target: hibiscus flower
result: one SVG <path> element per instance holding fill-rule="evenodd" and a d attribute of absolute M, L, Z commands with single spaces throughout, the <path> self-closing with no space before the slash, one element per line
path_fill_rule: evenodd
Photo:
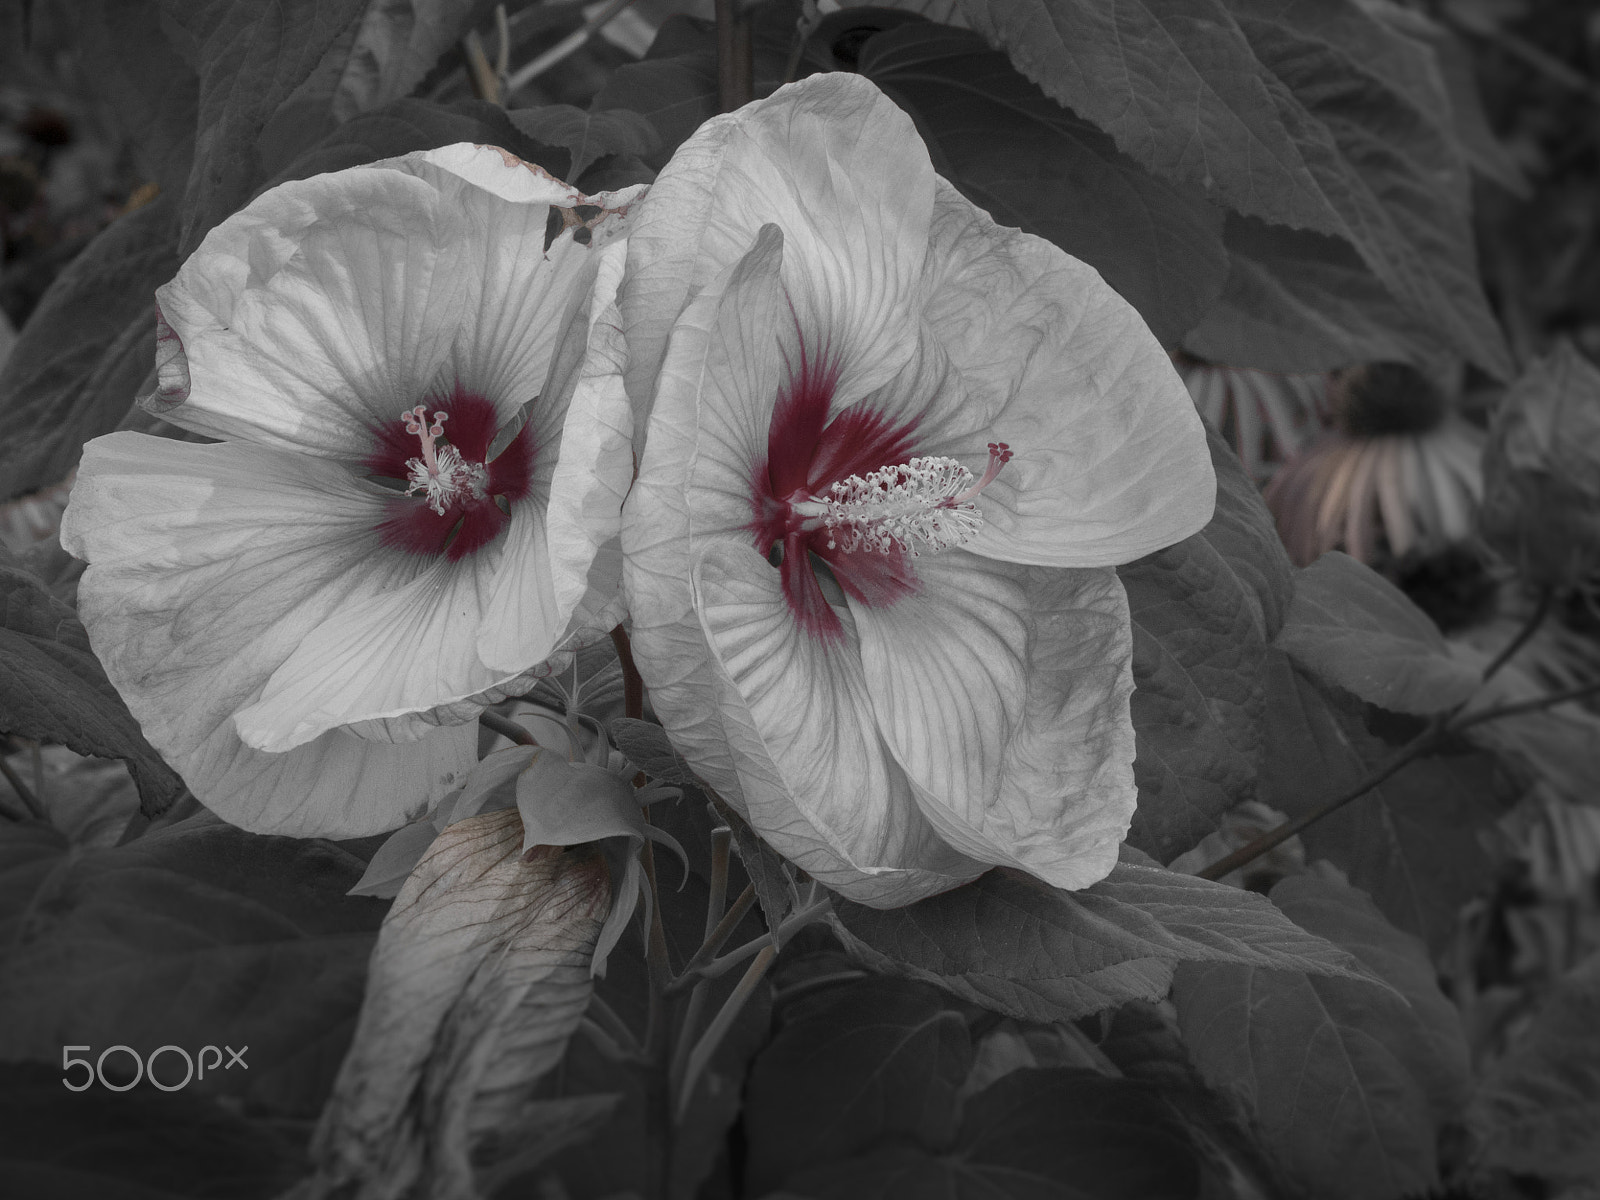
<path fill-rule="evenodd" d="M 778 851 L 837 891 L 872 905 L 898 905 L 967 880 L 993 864 L 1011 864 L 1063 888 L 1082 888 L 1109 872 L 1135 806 L 1130 619 L 1114 567 L 1193 534 L 1210 519 L 1216 489 L 1201 422 L 1167 356 L 1136 313 L 1092 269 L 1039 238 L 998 226 L 936 174 L 911 121 L 867 80 L 851 75 L 815 76 L 702 127 L 659 176 L 631 234 L 621 309 L 630 346 L 630 393 L 650 414 L 639 475 L 624 511 L 625 590 L 633 620 L 633 648 L 656 712 L 688 760 Z"/>
<path fill-rule="evenodd" d="M 349 837 L 395 828 L 455 786 L 477 760 L 476 716 L 483 706 L 520 690 L 560 652 L 609 626 L 620 567 L 616 535 L 632 464 L 615 295 L 632 192 L 589 198 L 501 150 L 462 144 L 274 187 L 214 230 L 157 297 L 159 388 L 145 404 L 169 423 L 219 441 L 202 445 L 122 432 L 88 444 L 62 528 L 63 545 L 87 562 L 79 604 L 94 649 L 150 739 L 209 808 L 249 830 Z M 545 246 L 553 206 L 562 212 L 561 233 Z"/>

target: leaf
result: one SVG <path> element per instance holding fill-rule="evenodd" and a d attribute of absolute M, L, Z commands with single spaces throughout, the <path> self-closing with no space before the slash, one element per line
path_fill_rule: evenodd
<path fill-rule="evenodd" d="M 507 117 L 518 130 L 538 141 L 566 148 L 571 154 L 570 180 L 577 181 L 594 161 L 605 156 L 619 154 L 644 158 L 659 148 L 660 138 L 653 124 L 641 114 L 625 109 L 586 111 L 571 105 L 557 104 L 542 107 L 507 111 Z"/>
<path fill-rule="evenodd" d="M 1151 1089 L 1084 1071 L 1057 1068 L 1017 1070 L 1003 1077 L 970 1101 L 953 1153 L 935 1155 L 922 1147 L 890 1144 L 853 1159 L 819 1165 L 794 1176 L 790 1186 L 816 1200 L 915 1200 L 934 1196 L 962 1200 L 1032 1200 L 1049 1197 L 1065 1200 L 1186 1200 L 1199 1194 L 1199 1172 L 1192 1145 Z"/>
<path fill-rule="evenodd" d="M 12 353 L 0 368 L 0 403 L 9 436 L 0 452 L 0 471 L 7 498 L 60 481 L 76 466 L 84 441 L 115 429 L 133 406 L 137 389 L 152 369 L 155 323 L 153 295 L 178 269 L 176 203 L 166 196 L 123 216 L 100 233 L 54 280 L 20 334 Z"/>
<path fill-rule="evenodd" d="M 1205 187 L 1217 200 L 1248 216 L 1344 238 L 1414 316 L 1435 328 L 1462 354 L 1502 377 L 1510 373 L 1510 357 L 1478 284 L 1468 209 L 1467 181 L 1459 150 L 1439 123 L 1440 101 L 1418 101 L 1441 84 L 1427 51 L 1385 26 L 1353 2 L 1285 5 L 1263 0 L 962 0 L 967 19 L 1051 97 L 1112 135 L 1119 148 L 1161 176 Z"/>
<path fill-rule="evenodd" d="M 182 193 L 193 161 L 199 98 L 199 81 L 193 69 L 181 58 L 163 32 L 157 0 L 68 0 L 66 7 L 72 14 L 79 65 L 78 77 L 97 99 L 106 118 L 125 135 L 144 180 L 157 183 L 163 194 L 172 196 L 173 207 Z"/>
<path fill-rule="evenodd" d="M 1365 565 L 1336 550 L 1296 573 L 1295 593 L 1285 623 L 1274 642 L 1296 665 L 1318 678 L 1390 711 L 1424 716 L 1453 708 L 1474 694 L 1482 680 L 1479 673 L 1451 655 L 1448 644 L 1431 619 L 1403 593 Z"/>
<path fill-rule="evenodd" d="M 1426 1190 L 1438 1182 L 1436 1142 L 1439 1123 L 1457 1107 L 1466 1081 L 1466 1054 L 1457 1019 L 1432 982 L 1431 966 L 1421 948 L 1389 928 L 1360 894 L 1347 887 L 1305 877 L 1283 881 L 1274 892 L 1306 925 L 1352 949 L 1393 988 L 1387 991 L 1367 983 L 1224 964 L 1186 964 L 1178 970 L 1172 994 L 1183 1033 L 1198 1068 L 1212 1086 L 1240 1097 L 1254 1116 L 1263 1145 L 1310 1197 L 1340 1200 L 1356 1195 L 1373 1200 L 1392 1200 Z"/>
<path fill-rule="evenodd" d="M 1600 567 L 1600 370 L 1569 342 L 1562 342 L 1551 352 L 1534 362 L 1496 404 L 1484 457 L 1484 495 L 1481 524 L 1485 537 L 1535 582 L 1559 588 L 1582 584 L 1586 576 Z"/>
<path fill-rule="evenodd" d="M 480 100 L 462 100 L 446 106 L 419 100 L 397 100 L 379 109 L 352 118 L 325 136 L 255 190 L 259 193 L 291 179 L 306 179 L 318 175 L 458 141 L 501 146 L 529 162 L 537 162 L 558 179 L 567 171 L 566 151 L 528 141 L 507 121 L 504 109 Z"/>
<path fill-rule="evenodd" d="M 176 1197 L 228 1197 L 237 1200 L 269 1200 L 293 1182 L 298 1154 L 264 1123 L 250 1121 L 189 1090 L 165 1093 L 145 1085 L 120 1095 L 95 1086 L 78 1095 L 64 1089 L 59 1059 L 53 1064 L 7 1064 L 0 1067 L 0 1172 L 10 1195 L 58 1200 L 169 1200 Z"/>
<path fill-rule="evenodd" d="M 401 889 L 378 937 L 356 1033 L 311 1147 L 317 1170 L 306 1195 L 392 1196 L 413 1190 L 432 1196 L 472 1200 L 478 1195 L 472 1156 L 485 1145 L 514 1152 L 520 1112 L 535 1081 L 558 1062 L 593 993 L 589 961 L 612 896 L 607 868 L 598 853 L 545 851 L 524 857 L 522 819 L 512 810 L 497 810 L 451 825 L 441 834 Z"/>
<path fill-rule="evenodd" d="M 86 633 L 71 608 L 51 596 L 37 579 L 18 567 L 0 550 L 0 731 L 62 744 L 82 754 L 126 760 L 139 787 L 142 811 L 151 817 L 167 809 L 182 790 L 182 781 L 145 741 L 139 727 L 93 655 Z"/>
<path fill-rule="evenodd" d="M 324 1098 L 359 1004 L 366 957 L 384 905 L 343 894 L 361 873 L 361 861 L 327 843 L 247 834 L 205 815 L 156 831 L 117 848 L 69 854 L 65 837 L 37 827 L 0 827 L 0 1059 L 59 1062 L 63 1044 L 128 1045 L 143 1054 L 170 1043 L 196 1053 L 205 1045 L 249 1047 L 245 1071 L 223 1069 L 191 1084 L 195 1090 L 230 1095 L 287 1115 L 311 1115 Z"/>
<path fill-rule="evenodd" d="M 1226 283 L 1210 313 L 1184 337 L 1184 347 L 1202 358 L 1227 365 L 1290 373 L 1316 373 L 1363 362 L 1406 361 L 1429 369 L 1448 353 L 1426 325 L 1407 313 L 1348 243 L 1336 237 L 1274 225 L 1230 212 L 1222 236 L 1229 255 Z"/>
<path fill-rule="evenodd" d="M 1196 189 L 1158 179 L 1117 149 L 1107 135 L 1060 107 L 1015 70 L 1003 54 L 990 50 L 977 34 L 913 20 L 871 37 L 861 49 L 858 69 L 912 114 L 928 144 L 937 170 L 998 221 L 1046 238 L 1094 267 L 1141 315 L 1164 344 L 1171 346 L 1203 317 L 1222 289 L 1228 257 L 1221 243 L 1222 214 Z"/>
<path fill-rule="evenodd" d="M 1520 1174 L 1578 1182 L 1600 1177 L 1600 1141 L 1593 1134 L 1600 1125 L 1600 1046 L 1594 1034 L 1600 1023 L 1600 953 L 1595 953 L 1559 981 L 1544 1000 L 1530 1027 L 1514 1042 L 1505 1056 L 1488 1069 L 1475 1102 L 1474 1122 L 1483 1136 L 1483 1151 L 1488 1163 Z"/>
<path fill-rule="evenodd" d="M 745 1128 L 749 1146 L 746 1181 L 749 1194 L 762 1195 L 808 1165 L 845 1158 L 889 1140 L 909 1139 L 932 1149 L 942 1148 L 954 1135 L 960 1113 L 957 1094 L 974 1058 L 965 1020 L 936 989 L 892 978 L 869 978 L 806 996 L 780 1011 L 780 1031 L 754 1061 L 746 1093 Z"/>
<path fill-rule="evenodd" d="M 648 57 L 639 63 L 626 63 L 614 70 L 594 98 L 592 108 L 598 112 L 617 110 L 632 111 L 645 117 L 655 129 L 660 144 L 654 151 L 640 156 L 652 169 L 661 170 L 678 146 L 707 120 L 718 113 L 715 51 L 696 50 L 692 53 L 671 57 Z"/>
<path fill-rule="evenodd" d="M 1501 777 L 1495 759 L 1481 752 L 1430 756 L 1407 766 L 1360 798 L 1316 822 L 1301 834 L 1309 857 L 1325 857 L 1346 872 L 1351 883 L 1368 893 L 1388 919 L 1439 951 L 1451 937 L 1461 905 L 1488 887 L 1494 878 L 1494 822 L 1502 812 Z M 1262 765 L 1260 799 L 1292 817 L 1308 813 L 1360 783 L 1396 751 L 1366 730 L 1352 701 L 1324 694 L 1276 652 L 1266 668 L 1266 750 Z"/>
<path fill-rule="evenodd" d="M 1162 861 L 1169 861 L 1215 828 L 1221 813 L 1251 795 L 1261 740 L 1262 701 L 1257 677 L 1269 639 L 1277 632 L 1292 590 L 1292 569 L 1260 497 L 1222 438 L 1210 431 L 1210 448 L 1219 483 L 1214 519 L 1199 534 L 1117 571 L 1128 593 L 1133 624 L 1135 692 L 1130 705 L 1137 739 L 1135 774 L 1140 799 L 1128 840 Z"/>
<path fill-rule="evenodd" d="M 1104 880 L 1080 892 L 1063 892 L 1026 878 L 995 870 L 964 886 L 899 909 L 878 911 L 835 898 L 832 923 L 850 951 L 872 968 L 938 984 L 975 1003 L 1026 1021 L 1073 1020 L 1131 999 L 1158 1000 L 1166 994 L 1174 964 L 1183 961 L 1223 961 L 1283 969 L 1360 975 L 1361 970 L 1347 953 L 1301 930 L 1258 895 L 1161 869 L 1122 862 Z"/>
<path fill-rule="evenodd" d="M 282 0 L 268 5 L 249 0 L 159 0 L 161 17 L 182 54 L 199 75 L 199 121 L 195 160 L 184 194 L 180 250 L 186 258 L 208 230 L 245 202 L 259 176 L 259 138 L 273 114 L 310 75 L 340 36 L 362 12 L 369 0 Z"/>
<path fill-rule="evenodd" d="M 409 95 L 423 81 L 445 51 L 452 47 L 494 7 L 490 0 L 368 0 L 364 11 L 350 31 L 350 45 L 332 89 L 330 106 L 333 117 L 341 122 Z"/>
<path fill-rule="evenodd" d="M 618 717 L 609 722 L 608 730 L 612 743 L 632 764 L 651 779 L 675 786 L 698 785 L 698 781 L 685 761 L 672 745 L 667 732 L 657 723 L 630 718 Z"/>

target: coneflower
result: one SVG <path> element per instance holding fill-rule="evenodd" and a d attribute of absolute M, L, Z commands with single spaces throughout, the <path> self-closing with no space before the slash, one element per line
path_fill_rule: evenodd
<path fill-rule="evenodd" d="M 1301 566 L 1338 547 L 1364 562 L 1434 552 L 1464 539 L 1472 532 L 1474 513 L 1482 495 L 1481 432 L 1461 418 L 1443 392 L 1413 367 L 1398 363 L 1377 363 L 1341 370 L 1330 376 L 1329 405 L 1332 427 L 1279 468 L 1264 492 L 1289 555 Z"/>
<path fill-rule="evenodd" d="M 1172 357 L 1201 415 L 1228 438 L 1251 477 L 1261 483 L 1272 476 L 1279 465 L 1298 451 L 1320 429 L 1320 418 L 1328 403 L 1328 376 L 1324 374 L 1284 374 L 1204 362 L 1179 352 Z"/>

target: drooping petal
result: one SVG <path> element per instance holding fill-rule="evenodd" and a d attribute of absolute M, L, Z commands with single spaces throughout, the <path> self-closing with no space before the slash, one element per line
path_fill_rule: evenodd
<path fill-rule="evenodd" d="M 1134 738 L 1128 706 L 1132 691 L 1131 632 L 1123 587 L 1112 569 L 1004 568 L 1003 583 L 989 574 L 1001 565 L 952 554 L 924 573 L 925 589 L 911 601 L 889 610 L 858 613 L 864 663 L 881 729 L 914 783 L 924 813 L 952 845 L 980 861 L 1017 866 L 1059 887 L 1076 890 L 1097 881 L 1111 869 L 1135 809 Z"/>
<path fill-rule="evenodd" d="M 906 776 L 888 752 L 877 725 L 852 626 L 846 620 L 843 644 L 827 645 L 806 633 L 793 618 L 772 567 L 756 552 L 718 542 L 702 552 L 694 572 L 701 623 L 721 676 L 720 710 L 739 779 L 744 810 L 751 823 L 775 849 L 836 891 L 864 903 L 885 906 L 904 904 L 975 877 L 983 868 L 949 848 L 919 811 Z"/>
<path fill-rule="evenodd" d="M 377 551 L 373 529 L 382 512 L 382 492 L 326 461 L 239 444 L 197 445 L 119 432 L 89 443 L 61 532 L 65 548 L 90 562 L 80 586 L 80 606 L 94 649 L 154 746 L 177 768 L 197 797 L 236 824 L 261 832 L 356 836 L 395 828 L 452 788 L 476 759 L 475 727 L 433 729 L 403 744 L 368 741 L 339 730 L 309 740 L 291 754 L 269 755 L 242 743 L 232 715 L 252 702 L 310 631 L 353 598 L 405 586 L 417 573 L 416 559 Z"/>
<path fill-rule="evenodd" d="M 762 225 L 776 222 L 787 240 L 785 280 L 801 320 L 833 337 L 829 349 L 850 365 L 838 383 L 846 402 L 881 383 L 912 355 L 915 333 L 903 301 L 923 271 L 931 210 L 933 173 L 927 151 L 906 114 L 866 80 L 845 73 L 814 77 L 783 92 L 790 103 L 755 106 L 709 121 L 682 145 L 651 187 L 630 237 L 629 277 L 620 302 L 632 355 L 628 392 L 642 412 L 676 318 L 694 295 L 748 250 Z"/>
<path fill-rule="evenodd" d="M 567 235 L 543 252 L 548 206 L 510 202 L 414 155 L 279 186 L 213 230 L 171 283 L 158 291 L 162 343 L 160 386 L 152 406 L 164 419 L 212 437 L 237 437 L 308 453 L 361 460 L 371 451 L 374 430 L 388 427 L 407 407 L 460 386 L 492 400 L 503 423 L 540 394 L 563 320 L 586 289 L 589 251 Z M 485 147 L 474 152 L 500 161 L 500 151 Z"/>
<path fill-rule="evenodd" d="M 1015 455 L 978 500 L 985 528 L 968 550 L 1009 561 L 1071 567 L 1116 565 L 1189 537 L 1211 518 L 1216 485 L 1199 416 L 1169 358 L 1136 312 L 1089 267 L 1041 238 L 999 226 L 942 180 L 938 180 L 922 303 L 925 321 L 960 384 L 927 394 L 920 451 L 981 463 L 986 441 L 1005 441 Z"/>
<path fill-rule="evenodd" d="M 743 803 L 719 713 L 714 664 L 697 616 L 690 566 L 703 538 L 719 536 L 746 539 L 739 530 L 751 520 L 749 474 L 766 441 L 762 396 L 770 406 L 781 376 L 773 323 L 780 315 L 777 275 L 782 236 L 773 228 L 746 257 L 707 287 L 680 317 L 661 378 L 638 474 L 624 506 L 622 537 L 624 591 L 632 618 L 633 652 L 659 718 L 700 775 L 737 807 Z M 725 333 L 743 319 L 760 334 L 746 348 L 738 336 Z M 716 389 L 720 402 L 703 401 L 702 389 Z M 702 419 L 716 423 L 713 430 L 702 430 Z M 772 351 L 757 352 L 764 342 Z"/>

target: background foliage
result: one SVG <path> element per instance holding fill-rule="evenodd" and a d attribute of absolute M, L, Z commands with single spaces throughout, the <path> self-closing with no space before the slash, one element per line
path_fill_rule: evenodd
<path fill-rule="evenodd" d="M 1044 236 L 1099 269 L 1182 362 L 1310 376 L 1376 362 L 1408 363 L 1492 449 L 1485 534 L 1426 554 L 1327 555 L 1297 568 L 1258 489 L 1243 405 L 1213 431 L 1218 513 L 1201 534 L 1121 570 L 1134 618 L 1139 810 L 1121 863 L 1106 881 L 1071 895 L 1001 871 L 915 906 L 885 913 L 837 901 L 823 924 L 795 922 L 796 881 L 736 818 L 729 894 L 754 883 L 734 944 L 783 930 L 785 946 L 675 1110 L 658 1073 L 626 1044 L 650 1022 L 646 968 L 631 934 L 614 957 L 592 1015 L 476 1183 L 492 1195 L 732 1197 L 1591 1197 L 1600 1195 L 1600 895 L 1600 720 L 1593 709 L 1600 501 L 1600 60 L 1600 24 L 1588 7 L 1487 0 L 907 0 L 885 8 L 757 0 L 721 14 L 746 30 L 754 95 L 816 70 L 859 71 L 913 115 L 939 171 L 998 220 Z M 85 439 L 122 427 L 183 437 L 133 405 L 153 384 L 154 291 L 215 224 L 275 183 L 454 141 L 494 142 L 591 192 L 646 181 L 722 102 L 711 7 L 420 0 L 12 0 L 0 6 L 1 475 L 11 547 L 0 563 L 0 1094 L 0 1174 L 26 1196 L 274 1196 L 307 1174 L 311 1133 L 350 1040 L 385 900 L 347 895 L 378 847 L 253 836 L 215 822 L 148 745 L 95 661 L 72 606 L 76 569 L 45 532 Z M 624 721 L 615 662 L 585 661 L 582 687 L 538 700 L 601 720 L 635 766 L 686 794 L 653 810 L 689 853 L 683 888 L 660 892 L 668 964 L 698 966 L 720 822 L 654 725 Z M 250 1044 L 252 1070 L 179 1092 L 65 1093 L 57 1070 L 63 1043 L 155 1045 Z M 1199 872 L 1287 820 L 1304 828 L 1238 870 Z M 725 969 L 675 1011 L 717 1012 L 736 985 Z"/>

